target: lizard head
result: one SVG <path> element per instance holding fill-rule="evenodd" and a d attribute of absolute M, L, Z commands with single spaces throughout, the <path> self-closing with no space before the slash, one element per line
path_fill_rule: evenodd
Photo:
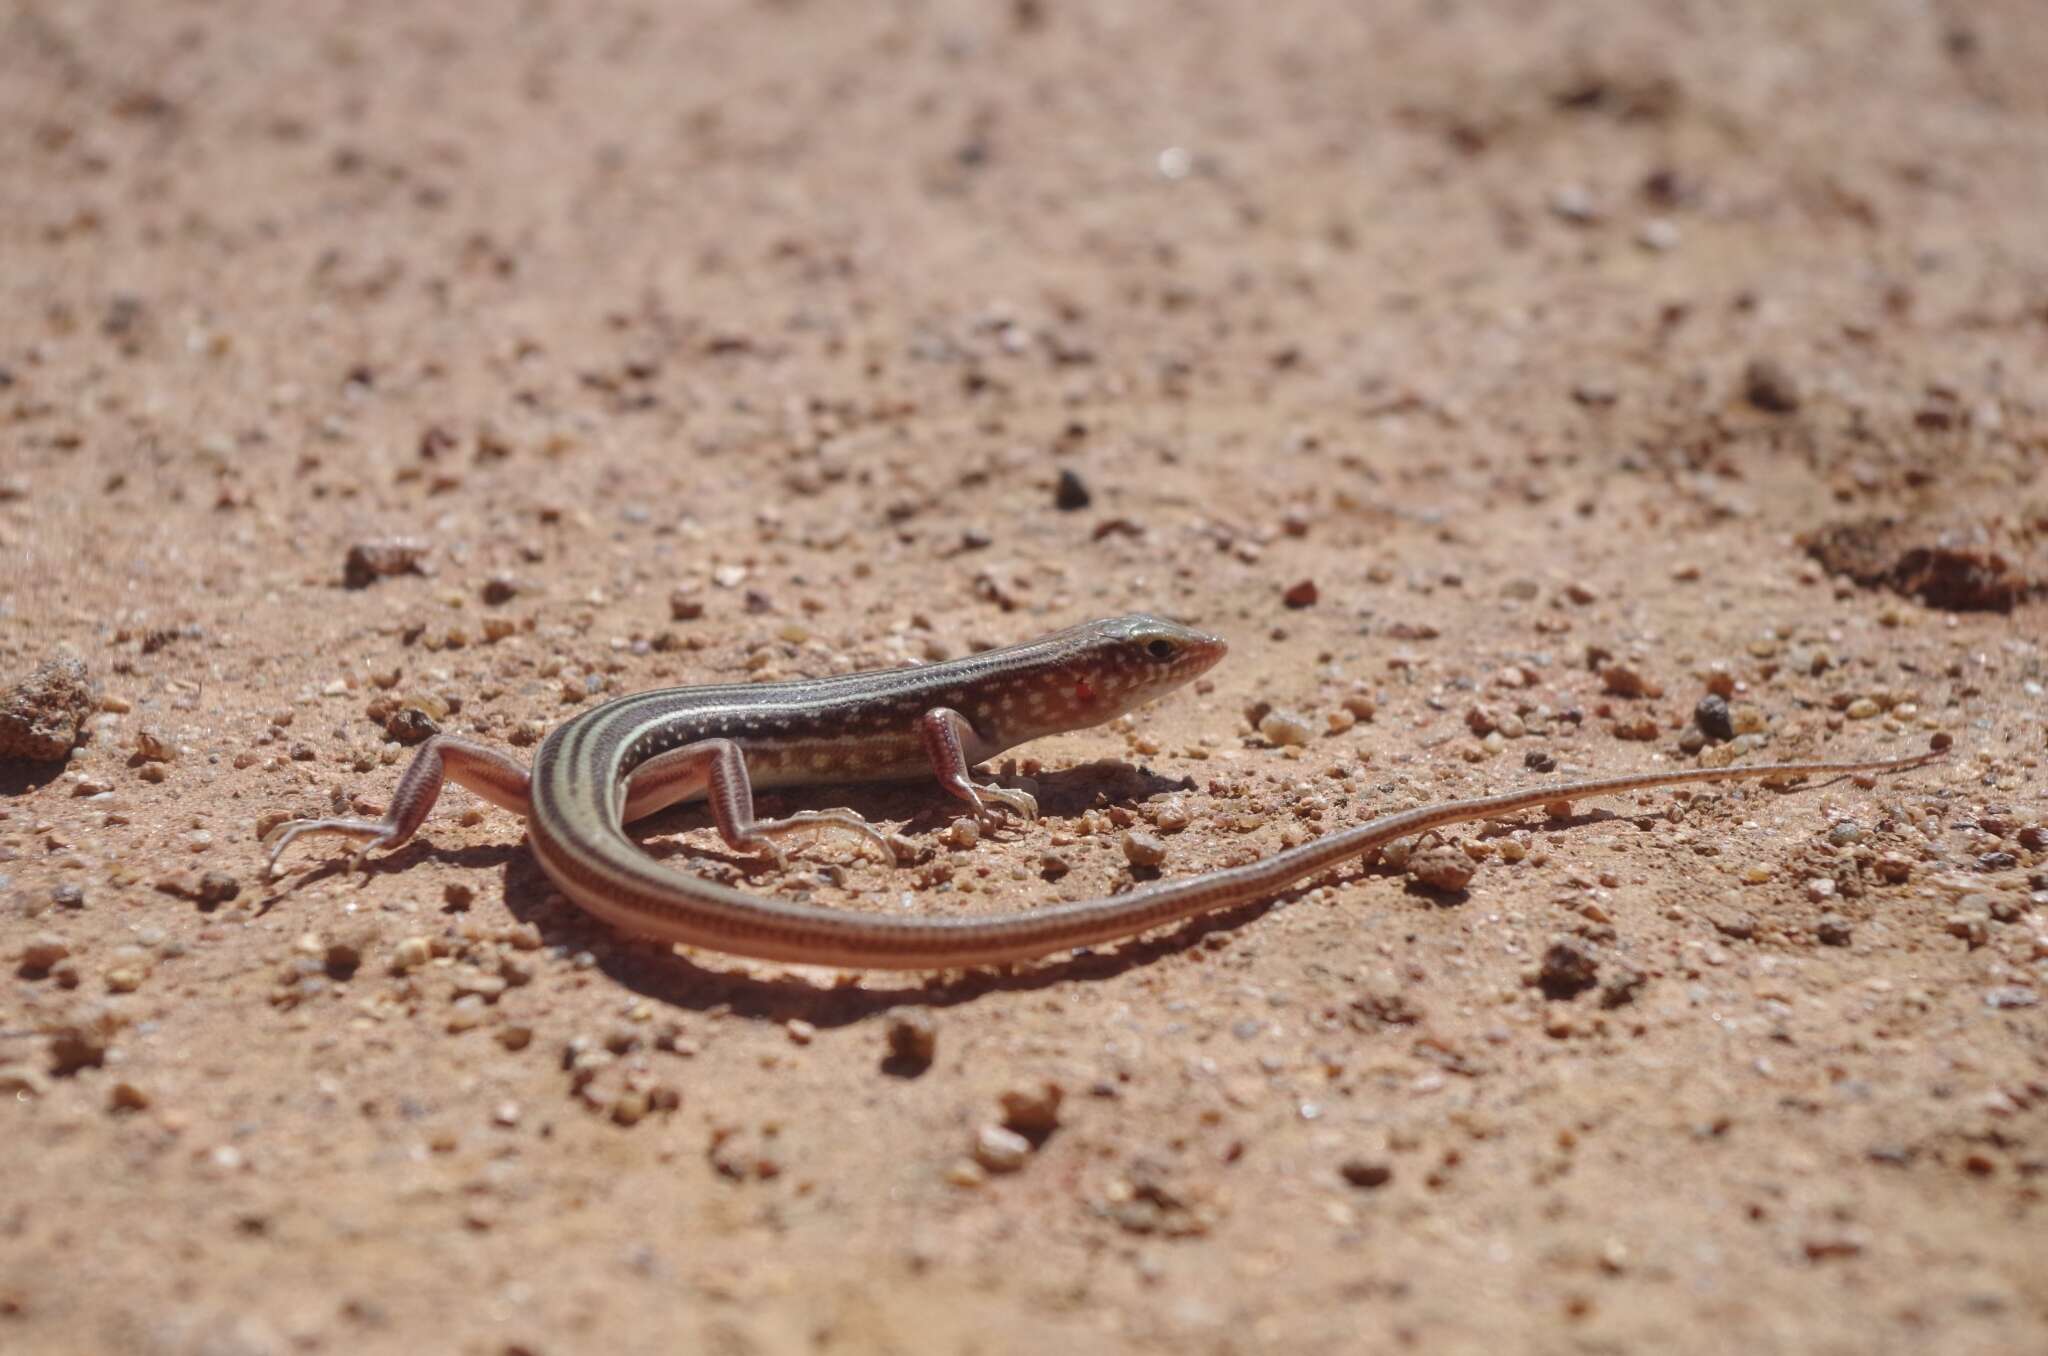
<path fill-rule="evenodd" d="M 1009 651 L 1011 668 L 993 704 L 969 716 L 992 745 L 1006 747 L 1045 735 L 1097 726 L 1190 682 L 1216 664 L 1227 651 L 1227 643 L 1217 636 L 1145 613 L 1086 622 Z"/>

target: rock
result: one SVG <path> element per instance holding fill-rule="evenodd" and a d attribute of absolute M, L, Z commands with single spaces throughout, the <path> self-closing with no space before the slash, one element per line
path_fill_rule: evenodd
<path fill-rule="evenodd" d="M 1633 666 L 1620 663 L 1613 663 L 1604 667 L 1601 673 L 1603 688 L 1607 693 L 1626 698 L 1635 698 L 1647 695 L 1660 695 L 1654 686 Z"/>
<path fill-rule="evenodd" d="M 42 933 L 30 938 L 22 947 L 19 958 L 22 969 L 32 974 L 46 973 L 71 954 L 70 947 L 62 938 L 50 933 Z"/>
<path fill-rule="evenodd" d="M 1729 704 L 1725 698 L 1717 694 L 1709 693 L 1700 698 L 1694 709 L 1694 721 L 1700 732 L 1712 739 L 1726 741 L 1734 738 L 1736 733 Z"/>
<path fill-rule="evenodd" d="M 972 1147 L 974 1159 L 979 1165 L 991 1172 L 1008 1173 L 1021 1169 L 1029 1159 L 1032 1149 L 1030 1141 L 1020 1134 L 997 1124 L 987 1122 L 977 1130 Z"/>
<path fill-rule="evenodd" d="M 1313 736 L 1313 729 L 1305 718 L 1293 712 L 1275 709 L 1264 712 L 1257 722 L 1257 727 L 1261 735 L 1276 746 L 1305 746 Z"/>
<path fill-rule="evenodd" d="M 1121 846 L 1128 862 L 1134 867 L 1147 869 L 1156 868 L 1164 862 L 1168 851 L 1165 844 L 1159 837 L 1135 830 L 1127 830 L 1121 837 Z"/>
<path fill-rule="evenodd" d="M 45 660 L 0 698 L 0 758 L 47 762 L 63 761 L 88 735 L 87 721 L 97 708 L 98 696 L 85 665 L 73 657 Z"/>
<path fill-rule="evenodd" d="M 1349 1158 L 1339 1165 L 1339 1173 L 1347 1183 L 1354 1187 L 1367 1190 L 1380 1188 L 1391 1181 L 1393 1173 L 1391 1165 L 1385 1162 L 1358 1158 Z"/>
<path fill-rule="evenodd" d="M 886 1038 L 891 1058 L 917 1068 L 929 1066 L 936 1056 L 937 1026 L 930 1014 L 920 1011 L 909 1011 L 894 1015 L 888 1024 Z"/>
<path fill-rule="evenodd" d="M 1745 398 L 1755 408 L 1769 413 L 1786 414 L 1798 410 L 1801 398 L 1797 385 L 1790 373 L 1772 357 L 1764 356 L 1751 359 L 1745 369 L 1743 381 Z"/>
<path fill-rule="evenodd" d="M 425 543 L 409 539 L 394 538 L 356 543 L 349 549 L 344 566 L 344 584 L 351 589 L 366 588 L 381 578 L 406 573 L 426 575 L 432 572 L 424 564 L 429 548 Z"/>
<path fill-rule="evenodd" d="M 1057 478 L 1054 497 L 1055 507 L 1062 511 L 1072 512 L 1088 507 L 1092 502 L 1092 494 L 1082 477 L 1071 469 L 1062 469 Z"/>
<path fill-rule="evenodd" d="M 1410 877 L 1432 889 L 1452 894 L 1462 891 L 1468 886 L 1476 870 L 1476 864 L 1470 856 L 1454 845 L 1440 843 L 1410 855 L 1406 864 Z"/>
<path fill-rule="evenodd" d="M 1059 1126 L 1059 1113 L 1065 1091 L 1059 1083 L 1048 1079 L 1033 1084 L 1007 1090 L 1000 1095 L 1004 1127 L 1035 1141 L 1041 1141 Z"/>
<path fill-rule="evenodd" d="M 1547 997 L 1554 999 L 1568 999 L 1593 987 L 1598 981 L 1598 959 L 1590 946 L 1575 938 L 1564 937 L 1555 939 L 1544 955 L 1538 977 L 1538 984 Z"/>

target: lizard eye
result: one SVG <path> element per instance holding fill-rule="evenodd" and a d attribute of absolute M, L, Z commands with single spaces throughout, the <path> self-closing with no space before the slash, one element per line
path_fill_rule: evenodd
<path fill-rule="evenodd" d="M 1146 652 L 1151 658 L 1162 662 L 1172 659 L 1178 650 L 1172 641 L 1164 638 L 1158 638 L 1146 643 Z"/>

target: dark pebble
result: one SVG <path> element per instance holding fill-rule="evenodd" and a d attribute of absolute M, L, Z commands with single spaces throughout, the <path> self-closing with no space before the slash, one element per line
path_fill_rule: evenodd
<path fill-rule="evenodd" d="M 1766 412 L 1783 414 L 1796 411 L 1800 404 L 1800 395 L 1794 380 L 1788 371 L 1773 358 L 1761 357 L 1750 361 L 1745 370 L 1744 389 L 1746 398 L 1751 405 Z"/>
<path fill-rule="evenodd" d="M 411 706 L 401 708 L 390 716 L 385 725 L 386 734 L 399 743 L 408 746 L 422 743 L 440 731 L 438 724 L 422 710 Z"/>
<path fill-rule="evenodd" d="M 1588 944 L 1573 938 L 1559 938 L 1550 945 L 1543 958 L 1539 975 L 1539 985 L 1547 997 L 1554 999 L 1569 999 L 1597 984 L 1598 959 Z"/>
<path fill-rule="evenodd" d="M 1054 502 L 1056 508 L 1062 511 L 1075 511 L 1088 507 L 1092 501 L 1092 494 L 1083 479 L 1071 469 L 1063 469 L 1059 474 L 1055 490 Z"/>
<path fill-rule="evenodd" d="M 896 1015 L 889 1021 L 886 1034 L 890 1057 L 905 1064 L 921 1068 L 932 1063 L 936 1055 L 937 1027 L 928 1013 L 913 1011 Z"/>
<path fill-rule="evenodd" d="M 1695 707 L 1693 715 L 1695 723 L 1701 732 L 1710 738 L 1720 741 L 1732 740 L 1735 736 L 1729 703 L 1718 694 L 1708 693 L 1700 698 Z"/>
<path fill-rule="evenodd" d="M 215 904 L 231 901 L 239 895 L 240 885 L 234 877 L 222 871 L 210 870 L 201 875 L 194 897 L 202 903 Z"/>
<path fill-rule="evenodd" d="M 1389 1183 L 1393 1175 L 1391 1165 L 1382 1162 L 1354 1158 L 1345 1160 L 1338 1168 L 1345 1181 L 1352 1186 L 1363 1189 L 1376 1189 Z"/>

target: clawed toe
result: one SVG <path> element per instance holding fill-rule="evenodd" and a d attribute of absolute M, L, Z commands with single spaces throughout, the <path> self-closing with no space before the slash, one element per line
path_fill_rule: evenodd
<path fill-rule="evenodd" d="M 976 787 L 975 803 L 977 818 L 985 829 L 996 829 L 1006 826 L 1009 815 L 1026 821 L 1038 819 L 1039 811 L 1035 797 L 1021 790 L 997 786 Z"/>
<path fill-rule="evenodd" d="M 278 824 L 262 835 L 260 842 L 268 853 L 265 871 L 274 876 L 277 872 L 282 854 L 300 836 L 311 833 L 338 833 L 365 837 L 368 841 L 350 857 L 350 870 L 361 870 L 370 852 L 393 842 L 398 835 L 387 825 L 359 820 L 296 819 Z"/>

